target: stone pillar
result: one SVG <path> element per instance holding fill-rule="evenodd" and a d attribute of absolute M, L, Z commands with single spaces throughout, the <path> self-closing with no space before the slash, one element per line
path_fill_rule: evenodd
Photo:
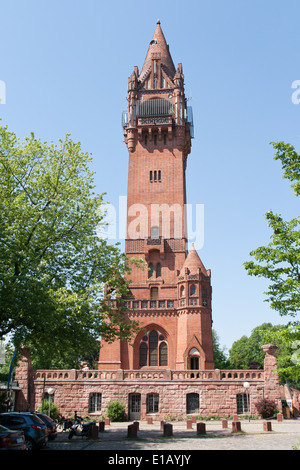
<path fill-rule="evenodd" d="M 222 419 L 222 429 L 227 429 L 228 427 L 228 420 L 226 419 Z"/>
<path fill-rule="evenodd" d="M 197 434 L 206 434 L 206 424 L 202 422 L 198 422 L 200 423 L 197 423 Z"/>
<path fill-rule="evenodd" d="M 263 424 L 263 431 L 272 431 L 272 428 L 271 421 L 264 421 Z"/>
<path fill-rule="evenodd" d="M 241 422 L 239 421 L 233 421 L 232 424 L 232 432 L 241 432 Z"/>
<path fill-rule="evenodd" d="M 165 423 L 163 427 L 163 430 L 164 436 L 173 436 L 173 428 L 172 424 L 166 423 Z"/>
<path fill-rule="evenodd" d="M 262 348 L 265 354 L 264 367 L 264 398 L 276 401 L 277 407 L 281 412 L 282 408 L 281 397 L 279 381 L 277 370 L 277 360 L 275 354 L 278 347 L 272 344 L 267 344 L 262 346 Z"/>
<path fill-rule="evenodd" d="M 138 430 L 138 426 L 137 428 L 136 424 L 130 424 L 132 425 L 128 425 L 128 432 L 127 437 L 136 438 L 137 436 Z"/>
<path fill-rule="evenodd" d="M 105 423 L 104 421 L 100 421 L 99 424 L 99 432 L 104 432 L 105 430 Z"/>
<path fill-rule="evenodd" d="M 15 407 L 16 411 L 31 411 L 30 395 L 32 370 L 30 354 L 30 348 L 22 347 L 20 353 L 20 358 L 17 365 L 15 373 L 15 378 L 21 390 L 17 392 Z"/>
<path fill-rule="evenodd" d="M 187 429 L 192 429 L 192 423 L 193 425 L 192 419 L 190 419 L 186 421 L 187 427 Z"/>

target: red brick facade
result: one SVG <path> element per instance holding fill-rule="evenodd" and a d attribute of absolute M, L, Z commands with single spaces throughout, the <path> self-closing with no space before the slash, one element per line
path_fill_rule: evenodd
<path fill-rule="evenodd" d="M 175 69 L 159 20 L 148 50 L 141 72 L 135 67 L 128 81 L 128 108 L 123 121 L 125 141 L 129 151 L 127 206 L 127 236 L 125 248 L 127 255 L 143 259 L 147 268 L 143 270 L 134 266 L 131 276 L 131 295 L 127 300 L 129 308 L 128 317 L 137 321 L 146 330 L 135 337 L 133 345 L 116 343 L 112 346 L 102 341 L 99 360 L 99 369 L 142 369 L 161 367 L 176 370 L 193 369 L 202 370 L 214 368 L 212 334 L 210 270 L 206 270 L 194 248 L 186 255 L 187 240 L 185 230 L 186 225 L 185 214 L 186 197 L 185 176 L 187 158 L 191 148 L 192 124 L 186 104 L 184 92 L 184 78 L 182 64 Z"/>
<path fill-rule="evenodd" d="M 17 396 L 16 407 L 36 409 L 41 403 L 43 391 L 50 387 L 54 389 L 54 399 L 63 415 L 71 415 L 76 410 L 82 414 L 105 414 L 109 401 L 119 399 L 125 403 L 128 419 L 142 419 L 149 415 L 161 420 L 168 415 L 185 418 L 187 414 L 216 414 L 255 413 L 254 402 L 263 397 L 275 398 L 281 410 L 280 391 L 277 374 L 271 373 L 277 367 L 272 345 L 265 346 L 265 370 L 233 371 L 214 370 L 212 332 L 211 287 L 211 273 L 204 266 L 193 246 L 186 254 L 187 242 L 185 230 L 185 208 L 186 200 L 185 171 L 193 133 L 191 114 L 186 105 L 182 64 L 175 68 L 159 22 L 158 22 L 140 73 L 136 66 L 128 81 L 128 110 L 122 115 L 125 140 L 129 153 L 127 212 L 127 237 L 125 247 L 127 255 L 143 259 L 147 268 L 143 270 L 134 266 L 131 276 L 130 295 L 125 301 L 128 308 L 128 318 L 139 321 L 141 329 L 131 343 L 116 341 L 112 344 L 101 343 L 98 370 L 31 371 L 28 356 L 21 360 L 15 376 L 21 389 Z M 248 396 L 243 382 L 249 382 Z"/>

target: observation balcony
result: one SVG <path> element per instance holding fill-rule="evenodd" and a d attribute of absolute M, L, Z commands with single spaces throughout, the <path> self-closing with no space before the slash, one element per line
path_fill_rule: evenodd
<path fill-rule="evenodd" d="M 178 104 L 166 99 L 158 99 L 154 98 L 142 101 L 136 101 L 134 105 L 129 112 L 123 110 L 121 120 L 123 129 L 129 127 L 133 127 L 147 125 L 159 125 L 163 124 L 170 125 L 174 124 L 177 125 L 183 125 L 187 122 L 190 126 L 190 132 L 191 138 L 194 138 L 194 131 L 192 107 L 188 105 L 186 108 L 179 103 Z"/>

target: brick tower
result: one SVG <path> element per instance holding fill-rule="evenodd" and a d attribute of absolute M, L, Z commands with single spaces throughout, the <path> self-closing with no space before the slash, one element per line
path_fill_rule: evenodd
<path fill-rule="evenodd" d="M 129 153 L 127 204 L 127 231 L 125 250 L 129 257 L 142 258 L 147 268 L 143 270 L 134 266 L 131 274 L 130 295 L 124 302 L 128 310 L 128 318 L 138 321 L 142 329 L 130 343 L 117 341 L 110 345 L 102 341 L 99 360 L 99 369 L 165 369 L 182 370 L 187 369 L 202 370 L 214 368 L 213 356 L 210 271 L 206 270 L 194 247 L 187 253 L 186 224 L 185 215 L 186 193 L 185 171 L 193 133 L 191 108 L 186 105 L 182 64 L 175 68 L 159 20 L 140 73 L 136 65 L 128 81 L 128 110 L 121 115 L 125 140 Z"/>

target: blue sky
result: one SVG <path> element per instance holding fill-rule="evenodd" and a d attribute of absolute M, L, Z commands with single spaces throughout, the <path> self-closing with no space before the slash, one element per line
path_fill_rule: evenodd
<path fill-rule="evenodd" d="M 270 234 L 264 215 L 270 209 L 288 219 L 299 215 L 299 202 L 294 196 L 288 182 L 282 179 L 280 163 L 273 160 L 274 151 L 269 142 L 282 140 L 292 144 L 300 152 L 300 105 L 292 103 L 292 83 L 300 78 L 299 18 L 300 4 L 298 0 L 203 0 L 139 2 L 79 0 L 11 0 L 7 2 L 0 0 L 0 80 L 6 84 L 5 104 L 0 104 L 1 122 L 22 139 L 32 131 L 42 140 L 56 141 L 69 132 L 74 141 L 81 141 L 83 150 L 92 153 L 97 192 L 107 192 L 106 200 L 118 207 L 119 196 L 126 196 L 128 155 L 121 128 L 121 113 L 126 107 L 127 79 L 136 64 L 141 68 L 159 17 L 175 66 L 182 61 L 185 78 L 186 94 L 193 109 L 195 133 L 187 168 L 187 198 L 190 205 L 205 204 L 204 245 L 199 254 L 205 266 L 212 270 L 214 328 L 219 336 L 221 345 L 228 348 L 243 335 L 249 336 L 253 328 L 265 322 L 276 324 L 287 322 L 264 302 L 267 283 L 262 279 L 249 277 L 243 267 L 251 250 L 268 242 Z"/>

